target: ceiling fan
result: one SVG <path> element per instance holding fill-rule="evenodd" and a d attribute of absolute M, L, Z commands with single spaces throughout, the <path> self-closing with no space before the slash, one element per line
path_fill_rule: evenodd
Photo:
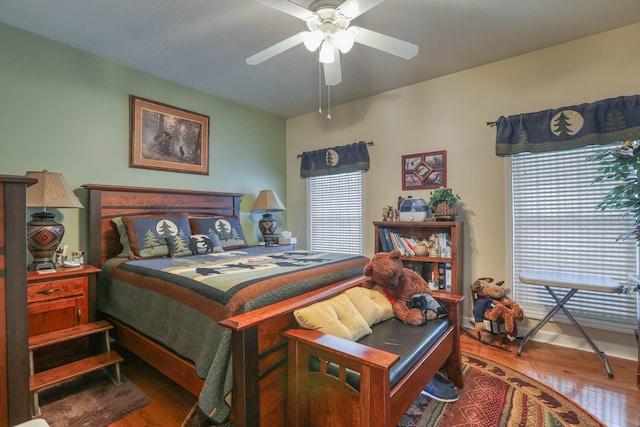
<path fill-rule="evenodd" d="M 267 6 L 298 18 L 306 22 L 308 30 L 300 32 L 257 53 L 245 60 L 248 65 L 257 65 L 303 42 L 308 50 L 315 51 L 319 48 L 319 61 L 324 64 L 325 85 L 334 86 L 342 81 L 340 61 L 340 53 L 347 53 L 356 42 L 408 60 L 417 55 L 419 47 L 414 44 L 357 26 L 350 26 L 351 21 L 385 0 L 315 0 L 306 8 L 289 0 L 254 0 Z"/>

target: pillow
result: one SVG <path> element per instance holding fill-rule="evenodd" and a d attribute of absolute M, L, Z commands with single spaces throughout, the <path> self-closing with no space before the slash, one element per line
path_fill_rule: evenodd
<path fill-rule="evenodd" d="M 215 234 L 209 235 L 195 234 L 190 236 L 187 246 L 184 246 L 183 240 L 176 236 L 170 236 L 166 238 L 167 242 L 169 245 L 170 255 L 173 257 L 181 257 L 191 255 L 203 254 L 215 252 L 222 252 L 223 249 L 217 235 Z"/>
<path fill-rule="evenodd" d="M 121 244 L 123 248 L 120 254 L 116 257 L 122 257 L 131 258 L 131 250 L 127 231 L 123 221 L 122 217 L 115 217 L 111 220 L 114 224 L 118 232 Z"/>
<path fill-rule="evenodd" d="M 247 247 L 239 220 L 235 217 L 190 217 L 189 221 L 193 234 L 217 235 L 224 250 L 233 250 Z"/>
<path fill-rule="evenodd" d="M 125 217 L 123 219 L 129 239 L 132 254 L 131 258 L 145 258 L 166 256 L 169 255 L 169 248 L 166 239 L 173 235 L 176 246 L 188 247 L 191 231 L 188 219 L 187 213 L 177 213 L 160 216 L 158 215 L 144 215 Z"/>
<path fill-rule="evenodd" d="M 294 311 L 294 316 L 299 326 L 308 329 L 314 329 L 335 336 L 354 341 L 373 332 L 366 321 L 360 314 L 351 302 L 347 296 L 343 293 L 328 300 L 322 301 Z"/>
<path fill-rule="evenodd" d="M 377 286 L 372 289 L 368 289 L 363 287 L 356 287 L 348 289 L 344 292 L 361 315 L 370 326 L 374 324 L 390 318 L 394 316 L 393 309 L 391 303 L 383 292 L 381 287 Z"/>

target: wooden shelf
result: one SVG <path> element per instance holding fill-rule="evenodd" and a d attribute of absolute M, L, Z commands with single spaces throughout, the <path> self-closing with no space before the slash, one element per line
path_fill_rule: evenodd
<path fill-rule="evenodd" d="M 402 260 L 405 261 L 426 262 L 445 263 L 450 263 L 452 262 L 452 258 L 435 257 L 425 256 L 402 256 Z"/>
<path fill-rule="evenodd" d="M 121 384 L 119 364 L 123 359 L 118 353 L 110 349 L 109 338 L 109 331 L 114 327 L 106 321 L 99 321 L 33 336 L 29 340 L 29 360 L 30 368 L 29 387 L 32 397 L 31 406 L 32 416 L 39 416 L 41 412 L 39 406 L 38 393 L 43 389 L 57 385 L 82 375 L 115 365 L 115 375 L 110 376 L 113 382 L 117 385 Z M 59 365 L 50 369 L 35 373 L 34 368 L 34 350 L 68 341 L 100 333 L 104 334 L 106 350 L 102 353 Z"/>
<path fill-rule="evenodd" d="M 29 350 L 32 350 L 50 345 L 102 332 L 106 332 L 114 327 L 106 321 L 99 321 L 62 330 L 59 330 L 35 336 L 29 338 Z"/>
<path fill-rule="evenodd" d="M 35 374 L 30 377 L 30 392 L 39 391 L 45 388 L 53 386 L 82 375 L 122 362 L 123 358 L 114 350 L 109 352 L 100 354 L 83 359 L 45 371 Z"/>
<path fill-rule="evenodd" d="M 441 288 L 440 291 L 450 292 L 456 294 L 461 294 L 463 287 L 463 269 L 462 265 L 463 261 L 463 235 L 464 223 L 455 221 L 438 221 L 434 222 L 374 222 L 375 234 L 375 253 L 383 251 L 383 247 L 380 241 L 380 230 L 384 228 L 394 231 L 406 237 L 414 237 L 426 241 L 431 234 L 445 233 L 449 235 L 451 242 L 451 257 L 429 256 L 402 256 L 403 264 L 407 267 L 412 266 L 417 268 L 420 272 L 425 280 L 429 281 L 428 275 L 434 264 L 440 265 L 449 263 L 451 271 L 451 290 L 448 291 Z"/>

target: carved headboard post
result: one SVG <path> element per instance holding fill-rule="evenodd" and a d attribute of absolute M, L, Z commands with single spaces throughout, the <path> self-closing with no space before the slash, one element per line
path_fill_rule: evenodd
<path fill-rule="evenodd" d="M 97 268 L 101 268 L 101 247 L 100 243 L 101 239 L 101 223 L 100 219 L 101 215 L 101 198 L 102 194 L 100 189 L 88 189 L 89 211 L 89 251 L 88 256 L 90 264 Z"/>

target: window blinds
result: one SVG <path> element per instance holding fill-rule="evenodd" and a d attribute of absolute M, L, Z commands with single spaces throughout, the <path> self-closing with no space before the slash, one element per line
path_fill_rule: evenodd
<path fill-rule="evenodd" d="M 319 176 L 307 178 L 308 183 L 310 246 L 310 250 L 329 251 L 356 254 L 363 254 L 363 171 L 331 175 Z"/>
<path fill-rule="evenodd" d="M 608 276 L 625 285 L 629 274 L 637 271 L 636 244 L 634 240 L 616 241 L 616 237 L 630 230 L 634 225 L 633 216 L 623 216 L 621 211 L 598 211 L 595 207 L 614 184 L 609 182 L 591 183 L 598 174 L 596 163 L 585 160 L 588 156 L 607 147 L 599 146 L 571 150 L 512 156 L 512 193 L 513 227 L 512 233 L 514 292 L 513 298 L 522 306 L 527 317 L 540 318 L 554 307 L 555 303 L 544 287 L 521 284 L 518 279 L 519 272 L 525 269 L 550 270 Z M 580 291 L 568 303 L 569 310 L 583 325 L 609 330 L 631 333 L 636 323 L 635 295 L 614 294 Z M 554 318 L 555 321 L 569 321 L 560 311 Z M 566 294 L 566 289 L 554 288 L 560 296 Z"/>

